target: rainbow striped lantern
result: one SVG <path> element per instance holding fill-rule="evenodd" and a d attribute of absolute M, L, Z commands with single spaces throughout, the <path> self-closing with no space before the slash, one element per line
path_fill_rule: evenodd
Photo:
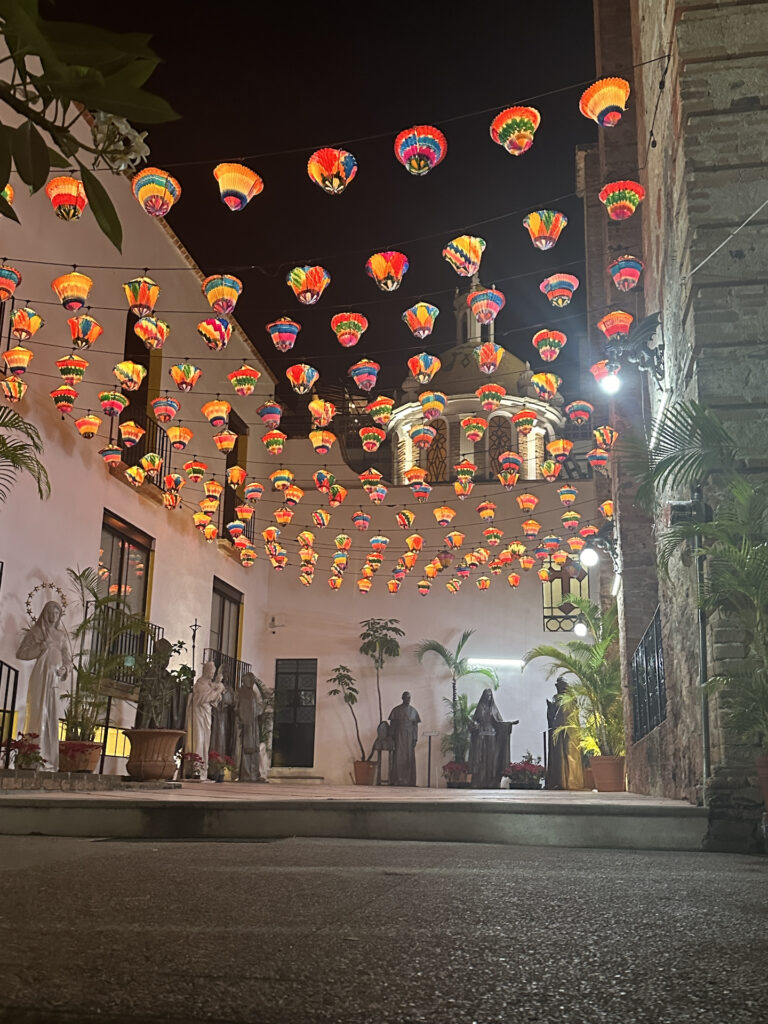
<path fill-rule="evenodd" d="M 461 584 L 461 580 L 457 578 L 453 578 L 446 583 L 446 588 L 450 594 L 454 594 L 458 593 Z"/>
<path fill-rule="evenodd" d="M 409 261 L 404 254 L 394 251 L 384 251 L 373 254 L 366 262 L 365 266 L 366 272 L 377 284 L 381 291 L 391 292 L 399 288 L 403 277 L 409 268 Z"/>
<path fill-rule="evenodd" d="M 407 484 L 412 487 L 416 484 L 422 483 L 426 480 L 427 474 L 427 470 L 420 467 L 414 466 L 404 471 L 403 475 Z"/>
<path fill-rule="evenodd" d="M 238 519 L 243 522 L 250 522 L 254 513 L 254 509 L 248 504 L 243 504 L 235 506 L 235 514 Z"/>
<path fill-rule="evenodd" d="M 505 304 L 505 297 L 501 291 L 491 288 L 470 292 L 467 297 L 467 304 L 478 323 L 482 325 L 492 323 Z"/>
<path fill-rule="evenodd" d="M 207 318 L 197 324 L 197 330 L 209 349 L 215 352 L 225 349 L 231 337 L 232 327 L 228 320 L 223 316 Z"/>
<path fill-rule="evenodd" d="M 422 596 L 427 596 L 431 589 L 432 583 L 430 579 L 426 578 L 420 580 L 417 586 L 418 593 Z"/>
<path fill-rule="evenodd" d="M 70 328 L 72 343 L 75 348 L 86 348 L 91 346 L 100 336 L 103 332 L 101 325 L 92 317 L 88 314 L 80 314 L 79 316 L 67 319 L 67 322 Z"/>
<path fill-rule="evenodd" d="M 231 411 L 231 404 L 218 398 L 204 404 L 201 408 L 201 411 L 213 428 L 218 428 L 227 424 L 229 415 Z"/>
<path fill-rule="evenodd" d="M 175 425 L 168 428 L 167 435 L 173 449 L 177 451 L 184 451 L 192 439 L 194 435 L 192 430 L 184 426 L 179 425 Z"/>
<path fill-rule="evenodd" d="M 521 525 L 524 537 L 529 538 L 535 538 L 538 534 L 541 528 L 541 524 L 537 521 L 533 519 L 525 520 Z"/>
<path fill-rule="evenodd" d="M 477 346 L 473 349 L 473 353 L 477 361 L 479 369 L 484 373 L 489 375 L 495 372 L 498 367 L 505 352 L 503 348 L 493 342 L 486 342 Z"/>
<path fill-rule="evenodd" d="M 143 276 L 129 281 L 122 285 L 128 302 L 130 311 L 140 318 L 152 315 L 161 289 L 150 277 Z"/>
<path fill-rule="evenodd" d="M 608 476 L 607 469 L 610 456 L 609 452 L 602 448 L 598 447 L 587 453 L 586 458 L 592 469 L 604 475 Z"/>
<path fill-rule="evenodd" d="M 219 186 L 221 201 L 233 212 L 238 212 L 244 209 L 250 200 L 263 191 L 263 182 L 259 175 L 244 165 L 237 163 L 220 163 L 213 170 L 213 175 Z"/>
<path fill-rule="evenodd" d="M 121 391 L 101 391 L 98 396 L 103 412 L 109 417 L 117 417 L 127 408 L 129 401 Z"/>
<path fill-rule="evenodd" d="M 439 311 L 438 307 L 424 302 L 418 302 L 417 304 L 404 311 L 401 317 L 415 337 L 422 340 L 431 334 Z"/>
<path fill-rule="evenodd" d="M 30 362 L 34 357 L 34 353 L 30 350 L 22 346 L 18 345 L 2 354 L 2 357 L 6 365 L 6 372 L 14 376 L 19 377 L 24 375 Z"/>
<path fill-rule="evenodd" d="M 327 455 L 336 440 L 336 435 L 330 431 L 322 429 L 310 431 L 309 439 L 316 454 L 320 456 Z"/>
<path fill-rule="evenodd" d="M 51 282 L 51 286 L 64 309 L 71 312 L 81 309 L 86 304 L 93 282 L 91 278 L 74 271 L 68 274 L 60 276 Z M 2 296 L 2 272 L 13 269 L 0 267 L 0 296 Z M 19 282 L 22 278 L 18 274 Z"/>
<path fill-rule="evenodd" d="M 496 576 L 500 575 L 503 569 L 504 563 L 498 558 L 494 558 L 489 564 L 489 568 L 493 575 Z"/>
<path fill-rule="evenodd" d="M 328 586 L 334 591 L 338 591 L 342 585 L 343 579 L 341 576 L 331 576 L 328 580 Z"/>
<path fill-rule="evenodd" d="M 344 552 L 349 551 L 353 540 L 347 534 L 341 533 L 334 538 L 334 543 L 337 551 L 342 551 Z M 369 523 L 371 516 L 366 516 Z M 366 514 L 360 512 L 361 516 Z"/>
<path fill-rule="evenodd" d="M 521 580 L 520 575 L 512 571 L 507 577 L 509 585 L 513 590 L 518 588 Z"/>
<path fill-rule="evenodd" d="M 204 482 L 204 491 L 206 496 L 220 499 L 220 498 L 225 486 L 213 478 L 212 478 Z"/>
<path fill-rule="evenodd" d="M 524 571 L 529 571 L 535 564 L 535 558 L 530 555 L 524 555 L 519 558 L 519 562 Z"/>
<path fill-rule="evenodd" d="M 372 551 L 377 554 L 381 555 L 385 552 L 389 542 L 389 538 L 382 535 L 376 535 L 370 539 L 370 546 Z"/>
<path fill-rule="evenodd" d="M 555 374 L 549 373 L 538 373 L 531 376 L 531 384 L 535 389 L 540 400 L 545 402 L 551 400 L 555 395 L 559 387 L 562 383 L 562 378 Z"/>
<path fill-rule="evenodd" d="M 610 499 L 605 501 L 598 506 L 598 510 L 605 520 L 612 520 L 614 515 L 614 502 Z"/>
<path fill-rule="evenodd" d="M 203 529 L 203 535 L 206 541 L 210 543 L 217 539 L 218 535 L 218 528 L 212 523 L 207 523 Z"/>
<path fill-rule="evenodd" d="M 183 468 L 187 475 L 189 483 L 199 483 L 203 478 L 208 468 L 206 463 L 195 457 L 183 464 Z"/>
<path fill-rule="evenodd" d="M 348 493 L 346 488 L 336 482 L 330 486 L 328 493 L 329 495 L 329 506 L 333 508 L 340 506 L 346 499 Z"/>
<path fill-rule="evenodd" d="M 596 81 L 582 93 L 579 103 L 579 111 L 587 118 L 593 120 L 602 127 L 613 127 L 619 122 L 625 109 L 630 90 L 629 82 L 621 78 L 607 78 Z"/>
<path fill-rule="evenodd" d="M 314 525 L 321 529 L 326 528 L 329 524 L 331 517 L 330 513 L 323 509 L 318 509 L 312 512 L 312 518 Z"/>
<path fill-rule="evenodd" d="M 612 449 L 619 436 L 618 431 L 608 425 L 604 425 L 596 428 L 593 433 L 597 446 L 608 450 Z"/>
<path fill-rule="evenodd" d="M 320 398 L 316 398 L 307 404 L 311 416 L 313 428 L 325 428 L 330 424 L 337 411 L 334 403 Z"/>
<path fill-rule="evenodd" d="M 107 466 L 116 466 L 121 462 L 122 450 L 120 446 L 113 443 L 109 443 L 100 449 L 98 453 L 103 459 Z"/>
<path fill-rule="evenodd" d="M 604 335 L 607 341 L 611 343 L 615 338 L 622 339 L 628 337 L 634 318 L 632 315 L 624 311 L 619 310 L 608 313 L 598 321 L 597 326 Z"/>
<path fill-rule="evenodd" d="M 437 435 L 437 430 L 428 424 L 414 424 L 409 431 L 410 438 L 416 446 L 422 449 L 427 449 L 432 443 Z"/>
<path fill-rule="evenodd" d="M 357 585 L 358 589 L 361 594 L 366 594 L 371 590 L 372 582 L 370 578 L 363 577 L 357 580 Z"/>
<path fill-rule="evenodd" d="M 283 491 L 284 503 L 290 507 L 295 507 L 302 499 L 305 492 L 301 488 L 294 484 L 291 484 Z"/>
<path fill-rule="evenodd" d="M 601 190 L 598 197 L 606 208 L 610 219 L 617 220 L 624 220 L 632 216 L 640 203 L 645 197 L 645 188 L 637 182 L 630 180 L 623 180 L 606 184 Z"/>
<path fill-rule="evenodd" d="M 294 391 L 298 394 L 302 395 L 308 393 L 319 379 L 319 372 L 314 368 L 306 364 L 294 364 L 286 370 L 286 376 Z"/>
<path fill-rule="evenodd" d="M 179 391 L 186 392 L 190 392 L 198 382 L 202 374 L 202 370 L 190 363 L 184 362 L 171 366 L 169 370 L 169 374 L 176 384 Z"/>
<path fill-rule="evenodd" d="M 535 108 L 524 106 L 514 106 L 501 111 L 493 120 L 490 127 L 490 134 L 493 141 L 500 145 L 509 153 L 516 156 L 521 155 L 529 150 L 533 143 L 535 133 L 540 123 L 540 114 Z"/>
<path fill-rule="evenodd" d="M 261 375 L 259 371 L 252 367 L 244 363 L 240 368 L 228 374 L 227 378 L 230 382 L 236 394 L 242 397 L 247 397 L 254 393 L 255 386 Z"/>
<path fill-rule="evenodd" d="M 539 502 L 538 497 L 531 493 L 527 492 L 517 496 L 516 500 L 521 511 L 528 513 L 532 513 Z"/>
<path fill-rule="evenodd" d="M 358 387 L 365 392 L 369 392 L 375 387 L 380 366 L 377 362 L 367 359 L 363 359 L 349 367 L 348 373 L 353 379 Z"/>
<path fill-rule="evenodd" d="M 366 513 L 361 510 L 352 513 L 351 520 L 355 528 L 361 531 L 366 531 L 369 527 L 372 518 L 370 514 Z"/>
<path fill-rule="evenodd" d="M 486 244 L 485 240 L 476 236 L 462 235 L 451 240 L 442 251 L 442 256 L 460 277 L 471 277 L 478 271 Z"/>
<path fill-rule="evenodd" d="M 167 491 L 178 492 L 186 485 L 186 482 L 180 474 L 176 473 L 168 473 L 164 478 L 164 485 Z"/>
<path fill-rule="evenodd" d="M 476 510 L 480 517 L 485 522 L 491 523 L 494 521 L 495 513 L 497 507 L 496 504 L 488 500 L 485 500 L 478 504 Z"/>
<path fill-rule="evenodd" d="M 612 261 L 607 268 L 617 289 L 622 292 L 626 292 L 635 288 L 638 283 L 640 275 L 644 268 L 644 263 L 636 257 L 629 255 L 624 255 Z"/>
<path fill-rule="evenodd" d="M 43 319 L 30 307 L 19 307 L 11 312 L 11 333 L 16 340 L 23 342 L 33 337 L 44 324 Z"/>
<path fill-rule="evenodd" d="M 551 210 L 530 211 L 522 221 L 523 225 L 528 231 L 533 245 L 540 250 L 545 251 L 552 249 L 556 244 L 563 229 L 567 226 L 568 219 L 562 212 Z"/>
<path fill-rule="evenodd" d="M 243 288 L 242 282 L 236 277 L 226 274 L 208 276 L 201 285 L 201 289 L 213 311 L 225 317 L 232 314 L 238 299 L 242 292 Z"/>
<path fill-rule="evenodd" d="M 410 358 L 407 363 L 409 369 L 412 375 L 419 384 L 428 384 L 441 367 L 441 362 L 438 357 L 423 352 Z"/>
<path fill-rule="evenodd" d="M 22 277 L 21 272 L 11 266 L 2 265 L 0 268 L 0 302 L 4 302 L 11 297 L 12 297 L 17 287 L 21 283 Z M 52 285 L 55 289 L 56 280 Z"/>
<path fill-rule="evenodd" d="M 411 511 L 407 509 L 401 509 L 396 514 L 396 519 L 398 526 L 402 529 L 410 529 L 415 521 L 415 514 Z"/>
<path fill-rule="evenodd" d="M 386 437 L 386 432 L 378 427 L 372 426 L 365 426 L 359 429 L 359 434 L 364 451 L 372 453 L 377 451 Z"/>
<path fill-rule="evenodd" d="M 515 541 L 510 542 L 507 549 L 512 557 L 519 557 L 525 554 L 527 549 L 525 544 L 520 541 L 515 540 Z"/>
<path fill-rule="evenodd" d="M 572 422 L 580 425 L 586 423 L 590 418 L 594 412 L 594 406 L 590 403 L 583 400 L 577 400 L 565 406 L 564 412 Z"/>
<path fill-rule="evenodd" d="M 396 578 L 392 578 L 387 581 L 387 587 L 390 594 L 395 594 L 400 590 L 401 582 Z"/>
<path fill-rule="evenodd" d="M 394 400 L 386 396 L 381 396 L 366 405 L 365 410 L 371 417 L 375 423 L 381 426 L 385 426 L 389 423 L 394 405 Z"/>
<path fill-rule="evenodd" d="M 491 582 L 490 578 L 486 576 L 480 576 L 476 581 L 476 585 L 479 590 L 484 591 L 489 589 Z"/>
<path fill-rule="evenodd" d="M 592 524 L 587 523 L 584 527 L 582 527 L 579 531 L 580 536 L 585 539 L 585 540 L 594 536 L 599 532 L 598 528 Z"/>
<path fill-rule="evenodd" d="M 319 469 L 313 474 L 313 478 L 316 488 L 319 492 L 328 492 L 332 484 L 335 483 L 335 478 L 334 474 L 325 469 Z"/>
<path fill-rule="evenodd" d="M 102 421 L 100 417 L 89 412 L 84 416 L 75 421 L 75 425 L 78 431 L 84 439 L 91 439 L 97 433 Z"/>
<path fill-rule="evenodd" d="M 578 496 L 578 489 L 572 486 L 563 486 L 557 489 L 558 496 L 563 506 L 568 507 L 572 506 L 575 502 Z"/>
<path fill-rule="evenodd" d="M 345 312 L 334 315 L 331 319 L 330 324 L 340 345 L 346 348 L 355 346 L 359 341 L 362 335 L 368 329 L 368 320 L 363 314 L 351 312 Z"/>
<path fill-rule="evenodd" d="M 350 153 L 342 149 L 324 148 L 314 152 L 308 160 L 307 171 L 309 178 L 328 194 L 335 195 L 341 194 L 356 176 L 358 167 L 355 157 Z"/>
<path fill-rule="evenodd" d="M 447 141 L 445 136 L 437 127 L 426 125 L 418 125 L 402 131 L 395 137 L 394 150 L 397 159 L 411 175 L 422 176 L 428 173 L 444 159 L 447 151 Z"/>
<path fill-rule="evenodd" d="M 458 480 L 471 480 L 473 477 L 477 469 L 476 465 L 467 459 L 463 459 L 460 463 L 454 465 L 454 468 L 457 474 Z"/>
<path fill-rule="evenodd" d="M 451 531 L 445 536 L 444 541 L 449 549 L 456 550 L 460 548 L 465 538 L 465 534 L 458 531 Z"/>
<path fill-rule="evenodd" d="M 250 568 L 254 563 L 257 557 L 257 553 L 254 548 L 250 546 L 247 546 L 240 549 L 240 562 L 243 567 Z"/>
<path fill-rule="evenodd" d="M 269 401 L 264 403 L 256 410 L 264 425 L 271 429 L 279 427 L 283 411 L 283 407 L 278 403 L 273 401 Z"/>
<path fill-rule="evenodd" d="M 88 202 L 82 181 L 71 177 L 61 176 L 50 180 L 45 187 L 45 191 L 58 218 L 67 221 L 78 220 Z"/>
<path fill-rule="evenodd" d="M 606 360 L 602 360 L 590 366 L 590 371 L 598 384 L 609 377 L 618 377 L 620 369 L 619 364 Z"/>
<path fill-rule="evenodd" d="M 533 336 L 532 343 L 537 350 L 543 361 L 552 361 L 556 359 L 565 345 L 568 337 L 562 332 L 545 329 L 539 331 Z"/>
<path fill-rule="evenodd" d="M 249 502 L 257 502 L 261 500 L 264 492 L 264 485 L 259 482 L 251 482 L 245 486 L 243 494 L 246 501 Z"/>
<path fill-rule="evenodd" d="M 567 460 L 573 447 L 573 442 L 567 439 L 561 438 L 557 438 L 546 445 L 546 450 L 557 463 L 565 463 Z"/>
<path fill-rule="evenodd" d="M 230 536 L 233 541 L 243 534 L 244 530 L 244 525 L 242 521 L 238 520 L 234 520 L 226 525 L 226 528 Z"/>
<path fill-rule="evenodd" d="M 147 369 L 143 366 L 130 360 L 125 360 L 116 364 L 113 368 L 113 372 L 120 385 L 126 390 L 131 392 L 138 390 L 147 374 Z"/>
<path fill-rule="evenodd" d="M 119 431 L 123 445 L 127 449 L 134 447 L 141 439 L 145 433 L 145 429 L 130 419 L 119 424 Z"/>
<path fill-rule="evenodd" d="M 516 452 L 505 451 L 499 454 L 498 459 L 499 465 L 503 471 L 519 473 L 522 469 L 523 461 L 522 457 Z"/>
<path fill-rule="evenodd" d="M 562 464 L 551 459 L 543 461 L 540 467 L 540 473 L 544 480 L 551 483 L 555 481 L 560 474 L 562 468 Z"/>
<path fill-rule="evenodd" d="M 537 572 L 538 577 L 542 583 L 548 582 L 550 579 L 550 571 L 546 568 L 540 568 Z"/>
<path fill-rule="evenodd" d="M 147 167 L 136 174 L 132 180 L 132 191 L 135 197 L 147 214 L 157 217 L 165 217 L 181 194 L 181 187 L 178 181 L 166 172 L 156 167 Z"/>
<path fill-rule="evenodd" d="M 488 421 L 481 417 L 471 416 L 463 418 L 460 422 L 465 434 L 467 441 L 474 444 L 482 440 L 488 425 Z"/>
<path fill-rule="evenodd" d="M 62 414 L 62 420 L 64 415 L 70 412 L 78 398 L 78 392 L 70 386 L 65 385 L 51 391 L 50 395 L 53 400 L 57 410 Z"/>
<path fill-rule="evenodd" d="M 581 514 L 573 510 L 569 510 L 561 513 L 561 521 L 564 529 L 570 531 L 578 529 L 581 518 Z"/>
<path fill-rule="evenodd" d="M 178 493 L 171 491 L 165 491 L 162 495 L 162 499 L 163 507 L 168 510 L 173 510 L 179 506 L 181 502 L 181 497 Z"/>
<path fill-rule="evenodd" d="M 568 274 L 554 274 L 541 281 L 540 290 L 549 300 L 552 307 L 563 308 L 570 303 L 573 293 L 579 286 L 579 280 L 576 276 Z"/>
<path fill-rule="evenodd" d="M 552 554 L 551 557 L 553 564 L 558 568 L 562 568 L 569 559 L 569 553 L 562 549 L 559 549 Z"/>
<path fill-rule="evenodd" d="M 147 476 L 154 479 L 158 475 L 162 468 L 163 460 L 159 454 L 152 452 L 144 454 L 140 460 L 141 467 L 143 468 Z"/>
<path fill-rule="evenodd" d="M 377 469 L 369 468 L 359 475 L 359 479 L 364 490 L 368 493 L 375 487 L 378 485 L 383 478 L 382 474 Z"/>
<path fill-rule="evenodd" d="M 146 472 L 141 466 L 135 465 L 126 469 L 124 474 L 129 483 L 138 488 L 142 486 L 146 477 Z"/>
<path fill-rule="evenodd" d="M 502 470 L 496 475 L 504 490 L 509 491 L 515 487 L 519 478 L 519 472 L 515 471 Z"/>
<path fill-rule="evenodd" d="M 430 484 L 426 482 L 419 482 L 410 486 L 415 499 L 420 503 L 424 503 L 428 500 L 432 490 L 432 488 Z"/>
<path fill-rule="evenodd" d="M 301 325 L 287 317 L 282 317 L 265 326 L 275 347 L 279 352 L 286 353 L 292 349 L 296 340 L 298 333 L 301 329 Z"/>
<path fill-rule="evenodd" d="M 584 549 L 586 545 L 586 541 L 579 536 L 568 537 L 568 546 L 572 552 L 577 553 Z"/>
<path fill-rule="evenodd" d="M 284 448 L 284 444 L 287 439 L 287 435 L 279 430 L 269 430 L 262 437 L 262 441 L 269 454 L 274 455 L 278 455 L 282 453 Z"/>
<path fill-rule="evenodd" d="M 0 379 L 0 389 L 4 398 L 11 404 L 15 404 L 23 399 L 28 387 L 27 383 L 12 375 L 6 378 Z"/>
<path fill-rule="evenodd" d="M 447 397 L 444 393 L 436 391 L 426 391 L 418 394 L 418 399 L 421 406 L 421 410 L 425 421 L 431 421 L 442 416 L 447 402 Z"/>
<path fill-rule="evenodd" d="M 501 529 L 492 526 L 483 530 L 483 536 L 488 544 L 491 546 L 498 546 L 498 545 L 503 537 L 503 532 Z"/>
<path fill-rule="evenodd" d="M 162 348 L 168 337 L 170 332 L 170 327 L 168 323 L 153 316 L 142 316 L 134 326 L 134 332 L 143 342 L 148 350 L 158 350 Z"/>
<path fill-rule="evenodd" d="M 379 485 L 371 489 L 368 493 L 370 500 L 373 504 L 382 504 L 386 498 L 388 493 L 388 488 L 382 484 Z"/>
<path fill-rule="evenodd" d="M 286 277 L 286 283 L 290 286 L 299 302 L 305 305 L 311 305 L 316 303 L 331 280 L 330 274 L 321 266 L 297 266 L 290 270 Z"/>
<path fill-rule="evenodd" d="M 237 433 L 227 428 L 225 428 L 212 436 L 214 443 L 220 452 L 227 453 L 233 451 L 238 437 Z"/>
<path fill-rule="evenodd" d="M 483 410 L 490 413 L 498 409 L 501 404 L 502 399 L 506 396 L 506 390 L 503 386 L 491 383 L 487 383 L 480 386 L 475 392 L 481 404 Z"/>

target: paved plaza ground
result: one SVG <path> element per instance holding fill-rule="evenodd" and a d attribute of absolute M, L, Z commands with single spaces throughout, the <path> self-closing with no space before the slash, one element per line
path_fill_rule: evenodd
<path fill-rule="evenodd" d="M 272 842 L 121 841 L 0 836 L 0 935 L 0 1021 L 16 1024 L 253 1022 L 257 1024 L 506 1024 L 595 1022 L 655 1024 L 763 1024 L 768 997 L 768 861 L 764 859 L 710 854 L 321 839 L 289 839 Z"/>

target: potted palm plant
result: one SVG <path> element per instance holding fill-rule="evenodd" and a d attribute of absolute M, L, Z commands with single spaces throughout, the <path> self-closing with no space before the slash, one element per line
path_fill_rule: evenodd
<path fill-rule="evenodd" d="M 366 758 L 355 707 L 358 701 L 359 693 L 356 680 L 352 675 L 348 667 L 344 665 L 339 665 L 333 671 L 333 675 L 326 680 L 331 688 L 328 692 L 328 696 L 340 696 L 351 713 L 354 723 L 355 734 L 361 757 L 354 761 L 354 779 L 356 785 L 373 785 L 376 765 L 372 758 L 373 752 Z"/>
<path fill-rule="evenodd" d="M 555 734 L 562 730 L 577 730 L 582 750 L 592 754 L 590 765 L 598 791 L 623 791 L 625 787 L 625 744 L 621 687 L 621 672 L 617 646 L 618 636 L 617 613 L 614 605 L 603 614 L 599 607 L 586 598 L 571 596 L 568 600 L 578 608 L 592 641 L 574 639 L 561 646 L 542 644 L 528 651 L 524 658 L 524 667 L 537 658 L 550 659 L 548 677 L 562 674 L 567 680 L 567 686 L 558 698 L 572 724 L 559 727 Z M 578 712 L 577 716 L 567 714 L 574 709 Z"/>
<path fill-rule="evenodd" d="M 442 699 L 447 708 L 447 717 L 451 724 L 451 731 L 441 737 L 441 750 L 443 754 L 451 756 L 451 760 L 443 766 L 442 773 L 448 788 L 468 788 L 470 784 L 468 757 L 470 741 L 472 717 L 476 708 L 476 702 L 470 705 L 467 694 L 458 694 L 455 707 L 450 697 L 443 697 Z"/>

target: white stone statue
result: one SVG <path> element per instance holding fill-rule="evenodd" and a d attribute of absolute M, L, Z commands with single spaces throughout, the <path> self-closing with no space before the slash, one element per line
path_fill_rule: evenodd
<path fill-rule="evenodd" d="M 220 702 L 224 689 L 222 678 L 222 667 L 217 670 L 214 662 L 210 661 L 203 665 L 202 674 L 195 682 L 188 706 L 186 724 L 186 752 L 195 753 L 202 759 L 202 765 L 198 766 L 202 780 L 207 779 L 208 769 L 208 757 L 210 745 L 212 720 L 212 707 Z"/>
<path fill-rule="evenodd" d="M 235 697 L 235 706 L 239 743 L 239 758 L 238 781 L 245 782 L 267 781 L 261 778 L 261 762 L 260 749 L 262 745 L 260 733 L 260 719 L 264 710 L 264 703 L 254 673 L 246 673 Z"/>
<path fill-rule="evenodd" d="M 35 664 L 29 677 L 24 733 L 37 733 L 41 757 L 47 762 L 43 770 L 58 771 L 59 758 L 58 749 L 59 698 L 70 689 L 68 680 L 73 667 L 68 635 L 61 622 L 63 608 L 55 601 L 49 601 L 44 606 L 37 621 L 25 632 L 15 656 L 21 660 L 34 660 Z"/>

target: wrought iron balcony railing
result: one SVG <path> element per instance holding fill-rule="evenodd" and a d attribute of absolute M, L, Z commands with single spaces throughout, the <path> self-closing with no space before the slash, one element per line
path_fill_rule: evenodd
<path fill-rule="evenodd" d="M 223 666 L 223 680 L 235 689 L 241 685 L 245 675 L 253 670 L 249 663 L 233 658 L 217 650 L 206 648 L 203 654 L 203 663 L 211 661 L 215 664 L 217 669 Z"/>
<path fill-rule="evenodd" d="M 653 618 L 631 659 L 630 668 L 630 685 L 633 713 L 633 737 L 636 742 L 657 727 L 666 717 L 666 691 L 661 629 L 660 611 L 658 606 Z"/>

